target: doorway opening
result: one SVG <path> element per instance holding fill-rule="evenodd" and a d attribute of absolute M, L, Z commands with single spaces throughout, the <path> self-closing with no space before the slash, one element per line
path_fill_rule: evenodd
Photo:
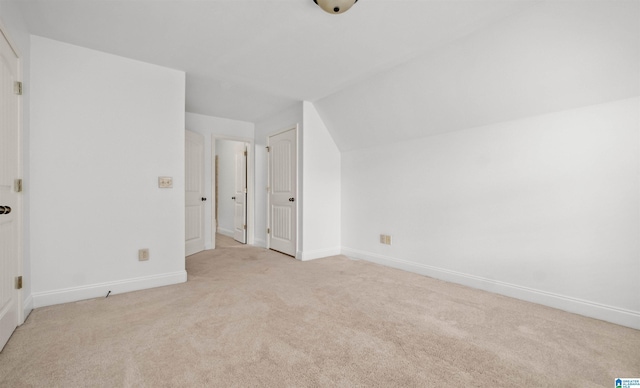
<path fill-rule="evenodd" d="M 243 141 L 223 139 L 214 139 L 214 163 L 215 167 L 214 180 L 215 199 L 214 216 L 215 229 L 217 233 L 230 237 L 244 245 L 249 242 L 249 207 L 250 203 L 249 196 L 250 192 L 249 167 L 249 143 Z"/>

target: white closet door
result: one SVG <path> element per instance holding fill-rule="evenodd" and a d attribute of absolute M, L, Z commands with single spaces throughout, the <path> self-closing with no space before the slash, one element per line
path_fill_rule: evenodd
<path fill-rule="evenodd" d="M 297 233 L 296 224 L 297 217 L 296 186 L 297 163 L 296 136 L 296 130 L 292 129 L 285 132 L 269 137 L 269 213 L 270 233 L 268 234 L 269 248 L 295 257 Z"/>
<path fill-rule="evenodd" d="M 206 200 L 204 188 L 205 177 L 204 176 L 204 137 L 197 133 L 186 130 L 185 149 L 185 200 L 186 204 L 185 215 L 186 219 L 185 228 L 185 250 L 187 256 L 204 250 L 205 246 L 205 238 L 204 233 L 205 227 L 204 222 L 205 208 L 204 204 Z"/>
<path fill-rule="evenodd" d="M 16 189 L 15 180 L 19 178 L 20 170 L 20 97 L 17 92 L 15 83 L 18 79 L 18 58 L 5 38 L 0 31 L 0 173 L 0 350 L 2 349 L 19 323 L 20 293 L 16 288 L 16 278 L 19 274 L 21 255 L 20 245 L 22 240 L 20 227 L 21 211 L 20 195 Z"/>

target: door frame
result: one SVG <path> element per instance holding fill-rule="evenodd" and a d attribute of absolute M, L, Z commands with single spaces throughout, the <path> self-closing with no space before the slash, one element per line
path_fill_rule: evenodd
<path fill-rule="evenodd" d="M 266 139 L 267 147 L 270 147 L 269 141 L 271 137 L 293 130 L 296 136 L 296 156 L 295 160 L 296 166 L 296 199 L 295 203 L 296 217 L 296 223 L 295 238 L 296 242 L 295 253 L 295 258 L 301 260 L 300 244 L 302 232 L 301 213 L 301 209 L 302 197 L 301 193 L 302 177 L 300 158 L 301 148 L 301 138 L 299 128 L 299 124 L 295 124 L 284 129 L 278 130 L 271 133 L 267 134 Z M 271 228 L 270 210 L 271 208 L 271 194 L 269 190 L 267 193 L 266 220 L 267 228 Z M 270 185 L 271 171 L 271 162 L 270 164 L 271 153 L 267 151 L 267 185 Z M 271 250 L 270 243 L 270 234 L 267 234 L 266 239 L 266 248 Z"/>
<path fill-rule="evenodd" d="M 23 288 L 15 290 L 17 296 L 18 326 L 23 324 L 30 311 L 32 310 L 32 299 L 30 294 L 27 302 L 23 300 L 25 283 L 31 285 L 31 281 L 30 276 L 25 276 L 24 272 L 24 255 L 25 249 L 24 245 L 25 239 L 25 228 L 28 226 L 24 218 L 24 186 L 25 182 L 24 175 L 24 154 L 23 117 L 24 109 L 23 102 L 23 98 L 19 98 L 18 103 L 18 148 L 17 152 L 18 158 L 18 175 L 17 179 L 23 179 L 23 191 L 17 197 L 16 201 L 17 206 L 16 213 L 17 231 L 16 229 L 18 243 L 17 246 L 17 254 L 15 266 L 17 272 L 16 276 L 23 276 Z M 3 23 L 0 20 L 0 34 L 7 42 L 9 46 L 13 51 L 17 60 L 17 73 L 16 78 L 18 82 L 23 82 L 23 65 L 22 56 L 16 45 L 9 35 Z M 29 311 L 25 311 L 25 306 Z"/>
<path fill-rule="evenodd" d="M 185 166 L 186 168 L 187 152 L 187 145 L 189 142 L 189 138 L 195 136 L 202 140 L 201 147 L 202 145 L 202 161 L 200 166 L 201 172 L 199 179 L 201 180 L 201 191 L 198 197 L 206 198 L 206 186 L 205 188 L 206 178 L 205 170 L 206 164 L 206 137 L 202 133 L 190 130 L 185 128 Z M 202 246 L 199 246 L 198 249 L 203 248 L 195 252 L 186 250 L 187 245 L 185 240 L 185 251 L 186 257 L 200 252 L 206 250 L 206 226 L 205 222 L 206 212 L 206 204 L 203 200 L 197 203 L 202 207 L 200 211 L 201 221 L 200 231 L 202 240 Z M 184 204 L 187 204 L 188 199 L 186 199 Z M 186 181 L 185 184 L 185 194 L 186 190 Z"/>
<path fill-rule="evenodd" d="M 255 164 L 254 145 L 255 141 L 251 138 L 228 136 L 212 134 L 211 141 L 211 169 L 212 173 L 211 180 L 212 205 L 211 216 L 212 249 L 216 248 L 216 236 L 217 226 L 215 216 L 215 203 L 216 199 L 215 194 L 216 190 L 215 183 L 216 159 L 215 157 L 216 143 L 217 140 L 226 140 L 246 143 L 247 151 L 247 189 L 246 208 L 247 214 L 246 218 L 247 224 L 247 228 L 246 241 L 247 245 L 253 245 L 255 233 L 254 224 L 255 188 Z"/>

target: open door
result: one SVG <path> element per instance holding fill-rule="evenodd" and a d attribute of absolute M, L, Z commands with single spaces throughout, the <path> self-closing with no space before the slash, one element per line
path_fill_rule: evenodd
<path fill-rule="evenodd" d="M 247 148 L 245 143 L 236 143 L 234 155 L 235 163 L 235 172 L 234 213 L 234 239 L 239 242 L 246 244 L 247 236 Z"/>
<path fill-rule="evenodd" d="M 21 229 L 20 225 L 21 215 L 20 181 L 18 181 L 21 168 L 20 163 L 20 122 L 21 104 L 20 100 L 21 84 L 15 84 L 19 79 L 19 62 L 17 56 L 0 30 L 0 84 L 2 88 L 0 92 L 0 156 L 0 351 L 2 349 L 19 323 L 20 317 L 20 294 L 21 280 L 16 280 L 21 266 Z"/>
<path fill-rule="evenodd" d="M 190 131 L 186 131 L 185 146 L 185 252 L 187 256 L 203 251 L 205 247 L 205 232 L 204 219 L 205 211 L 204 204 L 206 200 L 204 186 L 204 137 L 200 134 Z"/>

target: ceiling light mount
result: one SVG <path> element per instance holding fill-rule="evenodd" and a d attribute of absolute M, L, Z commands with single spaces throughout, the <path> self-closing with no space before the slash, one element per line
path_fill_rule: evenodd
<path fill-rule="evenodd" d="M 328 13 L 333 14 L 340 14 L 345 12 L 351 8 L 358 0 L 314 0 L 315 3 Z"/>

